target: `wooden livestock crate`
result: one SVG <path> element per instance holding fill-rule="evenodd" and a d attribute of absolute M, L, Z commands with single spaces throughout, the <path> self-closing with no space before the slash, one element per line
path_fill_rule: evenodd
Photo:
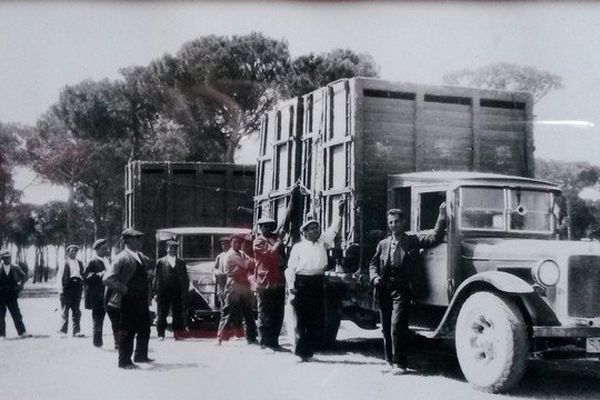
<path fill-rule="evenodd" d="M 372 254 L 375 243 L 386 233 L 385 212 L 387 208 L 387 175 L 419 171 L 442 170 L 484 171 L 530 177 L 534 176 L 532 116 L 532 97 L 527 93 L 392 82 L 368 78 L 341 79 L 293 101 L 302 115 L 302 133 L 294 139 L 300 144 L 300 161 L 294 170 L 288 169 L 289 178 L 281 178 L 285 171 L 278 170 L 279 178 L 289 182 L 299 179 L 311 194 L 304 203 L 304 211 L 314 210 L 324 226 L 330 225 L 336 212 L 337 199 L 344 197 L 349 200 L 341 235 L 341 247 L 346 248 L 349 243 L 358 243 L 361 248 L 361 263 L 365 263 Z M 262 190 L 258 196 L 278 195 L 275 191 Z M 264 179 L 275 179 L 266 173 Z"/>
<path fill-rule="evenodd" d="M 134 161 L 127 165 L 125 171 L 125 227 L 131 227 L 145 233 L 143 252 L 153 258 L 155 250 L 155 230 L 162 228 L 199 226 L 252 228 L 252 195 L 255 184 L 255 165 L 237 165 L 229 163 L 159 162 Z"/>

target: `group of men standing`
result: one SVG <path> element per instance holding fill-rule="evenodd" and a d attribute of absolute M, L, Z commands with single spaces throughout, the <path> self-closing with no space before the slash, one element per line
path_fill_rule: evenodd
<path fill-rule="evenodd" d="M 93 244 L 94 254 L 84 270 L 82 262 L 76 259 L 78 247 L 73 245 L 67 247 L 67 259 L 58 274 L 60 298 L 62 311 L 62 323 L 59 333 L 67 335 L 70 312 L 73 324 L 72 332 L 74 336 L 83 336 L 80 331 L 80 302 L 85 287 L 85 308 L 92 310 L 93 328 L 93 344 L 97 347 L 103 346 L 102 331 L 105 314 L 109 316 L 113 332 L 115 348 L 119 351 L 118 366 L 127 369 L 136 368 L 135 363 L 154 362 L 148 355 L 148 347 L 150 335 L 151 315 L 149 307 L 154 292 L 157 294 L 158 313 L 157 328 L 159 339 L 164 340 L 167 316 L 170 310 L 173 316 L 173 326 L 175 339 L 181 339 L 185 337 L 184 311 L 183 304 L 189 285 L 186 265 L 176 256 L 178 243 L 174 241 L 167 241 L 167 255 L 157 261 L 155 267 L 141 251 L 143 233 L 132 229 L 125 229 L 121 236 L 124 243 L 124 248 L 111 263 L 108 258 L 110 251 L 106 239 L 99 239 Z M 152 281 L 150 271 L 154 271 Z"/>
<path fill-rule="evenodd" d="M 300 228 L 304 238 L 292 247 L 289 257 L 285 255 L 283 241 L 286 233 L 273 219 L 265 218 L 258 221 L 259 233 L 252 243 L 252 256 L 243 251 L 245 235 L 235 235 L 221 240 L 223 251 L 215 260 L 215 276 L 221 304 L 221 318 L 217 335 L 218 344 L 236 334 L 242 321 L 248 343 L 258 343 L 264 348 L 279 350 L 279 338 L 284 317 L 285 285 L 296 317 L 294 352 L 301 362 L 310 361 L 318 345 L 324 313 L 324 273 L 328 265 L 327 250 L 333 247 L 345 208 L 345 201 L 339 201 L 337 216 L 325 233 L 316 219 L 308 219 Z M 135 362 L 153 362 L 148 356 L 151 320 L 149 306 L 153 290 L 158 296 L 158 316 L 157 329 L 159 340 L 164 340 L 167 314 L 172 311 L 175 340 L 186 337 L 183 300 L 189 286 L 186 264 L 177 255 L 178 241 L 167 241 L 167 256 L 158 260 L 154 268 L 147 257 L 140 252 L 143 233 L 128 228 L 121 234 L 125 246 L 112 263 L 108 260 L 109 250 L 107 240 L 101 239 L 93 244 L 95 254 L 86 267 L 76 258 L 77 246 L 67 246 L 67 258 L 58 275 L 62 317 L 61 334 L 67 334 L 70 311 L 73 322 L 72 335 L 81 336 L 79 304 L 85 283 L 85 306 L 92 310 L 94 346 L 102 346 L 102 328 L 105 311 L 111 320 L 116 347 L 119 351 L 118 366 L 122 368 L 136 368 Z M 370 278 L 374 289 L 374 299 L 379 308 L 384 341 L 384 354 L 393 375 L 406 373 L 408 325 L 411 302 L 411 270 L 417 262 L 419 249 L 436 246 L 444 237 L 447 207 L 442 203 L 433 233 L 422 235 L 407 234 L 408 221 L 400 209 L 392 209 L 387 211 L 387 222 L 391 235 L 379 242 L 369 265 Z M 19 336 L 27 336 L 16 299 L 25 281 L 25 274 L 16 266 L 10 264 L 10 253 L 2 251 L 0 257 L 0 337 L 5 335 L 5 312 L 9 309 Z M 256 293 L 258 315 L 258 333 L 254 317 L 251 275 Z M 148 273 L 154 269 L 154 279 L 151 286 Z"/>

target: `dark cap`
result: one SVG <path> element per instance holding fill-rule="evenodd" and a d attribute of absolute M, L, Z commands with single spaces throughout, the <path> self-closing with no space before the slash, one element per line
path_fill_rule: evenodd
<path fill-rule="evenodd" d="M 93 247 L 93 250 L 96 250 L 107 243 L 107 239 L 102 238 L 97 240 L 93 243 L 92 249 Z"/>
<path fill-rule="evenodd" d="M 144 236 L 144 234 L 143 233 L 132 228 L 128 228 L 124 230 L 123 230 L 121 234 L 122 239 L 123 238 L 134 237 Z"/>

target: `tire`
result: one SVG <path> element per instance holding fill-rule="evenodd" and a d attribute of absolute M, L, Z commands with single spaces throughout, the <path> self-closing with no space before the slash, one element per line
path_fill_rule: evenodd
<path fill-rule="evenodd" d="M 496 294 L 487 292 L 479 292 L 470 296 L 461 307 L 455 329 L 455 342 L 456 350 L 461 369 L 465 377 L 476 389 L 493 393 L 505 392 L 514 387 L 523 377 L 527 364 L 529 346 L 527 331 L 527 326 L 521 313 L 515 304 L 509 300 Z"/>

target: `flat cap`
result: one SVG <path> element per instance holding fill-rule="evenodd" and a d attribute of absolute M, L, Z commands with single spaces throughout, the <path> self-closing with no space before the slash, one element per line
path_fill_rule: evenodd
<path fill-rule="evenodd" d="M 232 241 L 234 239 L 243 240 L 247 240 L 247 235 L 242 233 L 235 233 L 237 234 L 232 234 L 230 237 L 230 241 Z"/>
<path fill-rule="evenodd" d="M 79 250 L 80 249 L 79 246 L 75 245 L 76 244 L 71 244 L 66 247 L 66 251 L 71 251 L 69 250 L 74 249 Z"/>
<path fill-rule="evenodd" d="M 224 236 L 219 239 L 219 242 L 229 242 L 231 241 L 231 237 L 229 236 Z"/>
<path fill-rule="evenodd" d="M 130 237 L 144 236 L 144 234 L 143 233 L 132 228 L 128 228 L 124 230 L 123 230 L 121 234 L 122 239 L 123 238 Z"/>
<path fill-rule="evenodd" d="M 272 224 L 277 224 L 275 220 L 271 218 L 267 217 L 262 217 L 264 218 L 260 218 L 257 222 L 257 225 Z"/>
<path fill-rule="evenodd" d="M 9 257 L 11 256 L 10 252 L 8 250 L 4 249 L 0 250 L 0 258 Z"/>
<path fill-rule="evenodd" d="M 170 239 L 172 240 L 167 240 L 166 243 L 167 246 L 178 246 L 180 245 L 178 241 L 174 240 Z"/>
<path fill-rule="evenodd" d="M 320 227 L 320 222 L 317 220 L 312 218 L 308 218 L 303 224 L 300 228 L 300 231 L 305 231 L 310 225 L 315 224 Z"/>
<path fill-rule="evenodd" d="M 95 241 L 92 246 L 93 250 L 97 250 L 100 247 L 107 243 L 107 239 L 102 238 Z"/>

